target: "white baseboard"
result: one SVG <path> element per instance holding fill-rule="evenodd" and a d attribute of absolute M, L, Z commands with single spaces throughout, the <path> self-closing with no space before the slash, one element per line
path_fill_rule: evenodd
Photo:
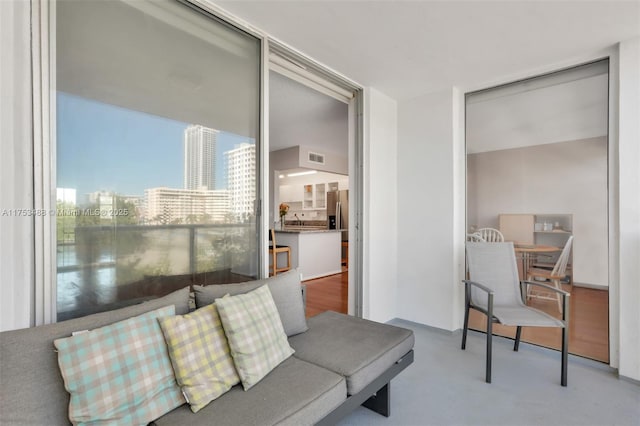
<path fill-rule="evenodd" d="M 574 286 L 578 287 L 587 288 L 598 290 L 603 290 L 608 291 L 609 287 L 607 286 L 595 284 L 583 283 L 574 282 L 573 285 Z"/>

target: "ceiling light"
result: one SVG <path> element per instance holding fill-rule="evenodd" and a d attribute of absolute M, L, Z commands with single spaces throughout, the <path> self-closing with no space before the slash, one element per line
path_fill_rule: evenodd
<path fill-rule="evenodd" d="M 309 170 L 311 171 L 299 172 L 287 174 L 287 177 L 293 177 L 300 176 L 309 175 L 317 173 L 317 170 Z"/>
<path fill-rule="evenodd" d="M 284 174 L 280 174 L 279 177 L 281 179 L 285 177 L 285 175 Z"/>

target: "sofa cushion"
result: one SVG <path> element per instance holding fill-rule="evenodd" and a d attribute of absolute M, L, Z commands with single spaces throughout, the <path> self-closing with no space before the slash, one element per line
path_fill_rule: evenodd
<path fill-rule="evenodd" d="M 53 342 L 58 352 L 58 361 L 66 389 L 70 393 L 69 418 L 73 424 L 101 423 L 128 424 L 145 424 L 186 402 L 176 382 L 162 332 L 158 323 L 159 318 L 175 315 L 175 307 L 171 305 L 103 327 L 69 337 L 57 339 Z"/>
<path fill-rule="evenodd" d="M 141 304 L 48 325 L 0 333 L 0 358 L 2 365 L 0 369 L 0 383 L 3 389 L 0 401 L 0 424 L 65 424 L 69 423 L 68 416 L 69 395 L 65 390 L 63 380 L 59 370 L 53 341 L 58 338 L 70 336 L 73 331 L 93 329 L 169 305 L 175 305 L 177 313 L 188 313 L 189 288 L 187 287 L 160 298 Z"/>
<path fill-rule="evenodd" d="M 198 309 L 190 314 L 161 318 L 159 320 L 167 345 L 177 383 L 181 388 L 193 412 L 197 412 L 211 401 L 223 394 L 240 381 L 235 369 L 225 334 L 215 304 Z"/>
<path fill-rule="evenodd" d="M 241 386 L 234 386 L 231 390 L 212 402 L 194 415 L 185 404 L 155 421 L 158 426 L 171 425 L 262 426 L 277 425 L 311 425 L 316 423 L 342 403 L 346 398 L 346 387 L 344 378 L 330 371 L 295 358 L 290 357 L 278 366 L 260 382 L 248 391 L 243 391 Z"/>
<path fill-rule="evenodd" d="M 246 293 L 267 284 L 277 307 L 283 326 L 288 337 L 306 331 L 307 329 L 304 306 L 301 294 L 300 274 L 296 269 L 282 274 L 266 279 L 242 283 L 202 286 L 195 285 L 194 289 L 197 308 L 213 303 L 215 299 L 222 297 L 227 294 L 234 295 Z"/>
<path fill-rule="evenodd" d="M 244 389 L 248 390 L 279 364 L 294 352 L 289 345 L 276 307 L 267 285 L 263 286 L 248 293 L 216 299 L 216 304 L 229 344 L 234 363 Z"/>
<path fill-rule="evenodd" d="M 413 348 L 414 336 L 412 331 L 399 327 L 366 320 L 330 311 L 328 311 L 308 319 L 309 330 L 305 333 L 289 338 L 290 345 L 294 348 L 296 357 L 328 369 L 346 377 L 348 395 L 354 395 L 390 367 L 399 359 Z"/>

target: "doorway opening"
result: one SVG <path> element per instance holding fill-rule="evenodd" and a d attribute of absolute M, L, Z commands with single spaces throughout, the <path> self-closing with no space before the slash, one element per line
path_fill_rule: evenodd
<path fill-rule="evenodd" d="M 609 60 L 605 59 L 564 70 L 472 93 L 466 94 L 467 220 L 467 233 L 472 234 L 482 228 L 495 228 L 501 232 L 505 241 L 514 241 L 521 279 L 546 280 L 535 271 L 545 269 L 552 270 L 560 260 L 562 249 L 568 246 L 567 264 L 559 281 L 562 289 L 571 293 L 570 308 L 569 353 L 609 363 L 609 317 L 608 138 Z M 530 327 L 523 329 L 522 340 L 555 349 L 560 347 L 559 330 Z M 550 294 L 534 294 L 526 296 L 526 304 L 560 318 L 561 308 Z M 470 318 L 470 327 L 484 332 L 482 313 Z M 496 334 L 515 337 L 515 328 L 497 325 L 494 329 Z"/>
<path fill-rule="evenodd" d="M 328 310 L 361 316 L 361 249 L 358 243 L 358 223 L 362 214 L 361 189 L 362 137 L 361 122 L 362 97 L 360 88 L 318 65 L 274 42 L 270 42 L 269 70 L 269 165 L 269 213 L 268 226 L 274 231 L 275 245 L 288 247 L 288 255 L 282 255 L 269 265 L 270 276 L 281 269 L 297 269 L 306 287 L 307 317 Z"/>

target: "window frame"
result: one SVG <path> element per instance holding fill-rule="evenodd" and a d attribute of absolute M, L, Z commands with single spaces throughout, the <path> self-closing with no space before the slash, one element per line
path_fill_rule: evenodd
<path fill-rule="evenodd" d="M 57 282 L 56 221 L 53 213 L 56 207 L 56 159 L 56 1 L 32 0 L 32 48 L 34 156 L 34 211 L 51 212 L 45 215 L 34 216 L 34 290 L 32 324 L 37 325 L 52 323 L 57 321 Z M 211 2 L 198 0 L 175 0 L 213 20 L 234 28 L 257 39 L 260 44 L 260 53 L 258 123 L 256 186 L 256 241 L 259 247 L 266 247 L 266 236 L 263 236 L 266 223 L 263 213 L 263 204 L 265 187 L 264 166 L 269 163 L 264 153 L 268 151 L 268 143 L 263 125 L 267 113 L 266 96 L 266 75 L 268 68 L 266 51 L 268 42 L 265 34 L 247 26 L 241 25 L 225 16 Z M 258 278 L 263 278 L 267 267 L 265 263 L 265 257 L 260 249 L 256 256 Z"/>
<path fill-rule="evenodd" d="M 361 317 L 363 312 L 362 278 L 363 270 L 362 222 L 363 218 L 363 179 L 364 157 L 363 147 L 364 133 L 363 127 L 364 91 L 362 86 L 328 68 L 232 15 L 208 0 L 175 0 L 253 37 L 261 43 L 260 82 L 257 155 L 256 222 L 257 242 L 260 249 L 256 260 L 260 278 L 268 277 L 268 242 L 265 230 L 269 228 L 268 210 L 269 178 L 268 174 L 269 156 L 269 110 L 268 106 L 270 59 L 271 45 L 307 60 L 329 78 L 353 88 L 355 96 L 349 104 L 350 125 L 349 168 L 351 179 L 350 188 L 354 196 L 352 232 L 354 243 L 350 245 L 349 257 L 353 263 L 349 271 L 349 313 Z M 33 167 L 33 193 L 34 209 L 52 213 L 56 205 L 56 43 L 56 0 L 31 0 L 32 41 L 31 62 L 32 79 L 33 129 L 34 162 Z M 34 216 L 34 269 L 31 325 L 39 325 L 56 322 L 57 310 L 56 223 L 54 214 Z"/>

